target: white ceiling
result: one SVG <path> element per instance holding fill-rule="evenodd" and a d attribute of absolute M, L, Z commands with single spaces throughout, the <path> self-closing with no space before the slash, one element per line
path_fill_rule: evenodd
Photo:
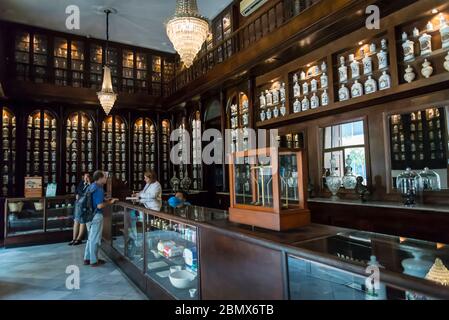
<path fill-rule="evenodd" d="M 117 42 L 164 51 L 175 52 L 166 34 L 164 22 L 173 15 L 175 10 L 176 0 L 0 0 L 0 19 L 70 33 L 102 39 L 105 39 L 105 15 L 98 14 L 99 8 L 110 7 L 117 9 L 118 13 L 110 16 L 110 40 Z M 214 17 L 233 1 L 231 0 L 198 0 L 199 12 L 210 19 Z M 80 10 L 80 30 L 68 30 L 65 26 L 65 21 L 68 16 L 65 11 L 68 5 L 77 5 Z"/>

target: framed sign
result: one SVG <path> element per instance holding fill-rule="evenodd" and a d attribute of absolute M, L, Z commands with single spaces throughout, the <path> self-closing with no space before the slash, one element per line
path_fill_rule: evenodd
<path fill-rule="evenodd" d="M 46 192 L 46 197 L 55 197 L 56 195 L 57 188 L 57 184 L 55 183 L 50 183 L 47 185 Z"/>
<path fill-rule="evenodd" d="M 25 177 L 25 187 L 24 194 L 25 198 L 31 198 L 42 197 L 42 190 L 43 192 L 42 185 L 42 177 L 36 176 L 34 177 Z"/>

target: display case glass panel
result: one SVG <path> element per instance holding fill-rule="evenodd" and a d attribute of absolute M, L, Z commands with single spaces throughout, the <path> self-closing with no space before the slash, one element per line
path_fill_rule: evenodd
<path fill-rule="evenodd" d="M 119 66 L 119 56 L 118 49 L 114 48 L 109 48 L 107 54 L 106 58 L 108 66 L 111 70 L 112 79 L 112 83 L 114 88 L 114 90 L 118 90 L 119 80 L 118 76 L 119 74 L 118 70 Z"/>
<path fill-rule="evenodd" d="M 133 190 L 139 191 L 143 189 L 144 183 L 144 174 L 146 170 L 154 170 L 156 166 L 156 129 L 154 124 L 150 118 L 140 118 L 135 121 L 133 129 Z"/>
<path fill-rule="evenodd" d="M 103 49 L 101 45 L 91 44 L 90 49 L 90 87 L 93 89 L 99 90 L 101 86 L 102 81 L 103 65 Z"/>
<path fill-rule="evenodd" d="M 161 148 L 162 154 L 161 158 L 162 166 L 162 171 L 161 169 L 162 175 L 161 179 L 162 181 L 163 189 L 167 189 L 170 188 L 169 181 L 171 177 L 170 172 L 171 174 L 170 148 L 171 125 L 169 120 L 166 119 L 162 121 L 161 144 Z"/>
<path fill-rule="evenodd" d="M 112 215 L 111 219 L 112 219 L 111 225 L 112 245 L 114 249 L 124 256 L 125 256 L 125 228 L 124 226 L 125 216 L 127 212 L 123 206 L 117 205 L 112 205 Z"/>
<path fill-rule="evenodd" d="M 28 81 L 30 76 L 30 34 L 27 32 L 17 32 L 15 38 L 15 53 L 14 51 L 15 58 L 16 72 L 15 72 L 17 80 L 24 80 Z"/>
<path fill-rule="evenodd" d="M 95 155 L 95 145 L 94 123 L 90 116 L 83 112 L 77 112 L 70 114 L 66 121 L 65 134 L 66 147 L 65 162 L 66 167 L 65 186 L 65 193 L 75 193 L 77 185 L 83 173 L 94 171 Z"/>
<path fill-rule="evenodd" d="M 148 61 L 147 54 L 143 53 L 136 53 L 136 79 L 135 83 L 136 87 L 135 86 L 136 91 L 143 92 L 147 92 L 148 90 Z"/>
<path fill-rule="evenodd" d="M 71 77 L 73 87 L 83 87 L 84 75 L 85 66 L 84 65 L 84 43 L 80 41 L 71 41 L 71 68 L 72 72 Z"/>
<path fill-rule="evenodd" d="M 39 233 L 44 232 L 44 202 L 42 198 L 38 198 L 34 199 L 6 199 L 6 213 L 5 217 L 6 231 L 5 237 L 24 235 L 34 233 Z"/>
<path fill-rule="evenodd" d="M 48 66 L 47 61 L 48 57 L 48 52 L 47 37 L 44 35 L 35 34 L 33 37 L 33 71 L 34 81 L 37 83 L 42 83 L 47 81 L 48 75 L 47 68 Z"/>
<path fill-rule="evenodd" d="M 394 189 L 397 187 L 397 177 L 408 167 L 420 174 L 427 167 L 438 175 L 440 179 L 440 185 L 438 189 L 448 189 L 448 145 L 449 107 L 445 106 L 429 106 L 429 107 L 406 113 L 390 115 L 388 119 L 389 125 L 391 161 L 391 173 L 392 185 Z M 428 191 L 424 185 L 424 191 Z M 434 187 L 432 190 L 436 191 Z"/>
<path fill-rule="evenodd" d="M 49 183 L 56 183 L 57 175 L 57 169 L 58 157 L 57 152 L 58 148 L 57 125 L 57 120 L 51 112 L 47 111 L 39 110 L 30 114 L 27 119 L 27 129 L 26 133 L 27 137 L 26 148 L 26 161 L 25 176 L 42 176 L 43 178 L 44 188 Z"/>
<path fill-rule="evenodd" d="M 122 89 L 124 92 L 133 93 L 134 91 L 134 69 L 135 65 L 134 60 L 134 52 L 130 50 L 123 50 L 122 55 L 123 55 L 122 60 Z"/>
<path fill-rule="evenodd" d="M 45 232 L 66 231 L 73 229 L 73 219 L 74 213 L 75 197 L 55 197 L 53 198 L 46 198 L 46 210 L 45 214 L 46 220 Z"/>
<path fill-rule="evenodd" d="M 153 56 L 152 59 L 152 95 L 155 96 L 161 96 L 161 84 L 162 76 L 161 61 L 161 57 L 157 56 Z"/>
<path fill-rule="evenodd" d="M 16 168 L 16 118 L 14 114 L 6 108 L 2 108 L 2 154 L 1 156 L 0 167 L 2 171 L 1 177 L 2 175 L 1 192 L 2 196 L 10 196 L 16 194 L 16 174 L 15 176 Z"/>
<path fill-rule="evenodd" d="M 116 178 L 123 181 L 127 181 L 127 150 L 126 146 L 128 145 L 126 137 L 128 133 L 126 123 L 122 117 L 116 115 L 107 117 L 102 123 L 101 141 L 102 143 L 102 166 L 104 171 L 108 172 Z"/>
<path fill-rule="evenodd" d="M 234 96 L 229 99 L 228 104 L 228 128 L 232 129 L 231 138 L 232 141 L 231 146 L 231 152 L 241 151 L 248 150 L 249 146 L 249 134 L 247 128 L 251 127 L 250 126 L 250 119 L 249 100 L 246 94 L 241 91 L 238 96 Z"/>
<path fill-rule="evenodd" d="M 171 82 L 173 79 L 175 75 L 175 66 L 174 62 L 170 62 L 165 59 L 163 61 L 163 85 L 164 83 L 163 91 L 164 97 L 168 97 L 171 93 L 172 95 L 171 88 Z"/>
<path fill-rule="evenodd" d="M 173 296 L 177 299 L 187 300 L 198 299 L 199 291 L 199 262 L 197 241 L 198 235 L 196 227 L 170 220 L 148 215 L 148 222 L 146 225 L 145 239 L 146 243 L 146 275 L 165 289 Z"/>
<path fill-rule="evenodd" d="M 366 277 L 349 271 L 350 265 L 362 267 L 377 266 L 380 270 L 380 276 L 382 280 L 382 271 L 400 275 L 404 279 L 408 278 L 411 286 L 416 279 L 425 280 L 434 285 L 436 290 L 446 290 L 449 283 L 449 272 L 447 268 L 449 261 L 449 252 L 446 245 L 425 241 L 360 231 L 348 231 L 332 236 L 295 244 L 296 247 L 316 252 L 325 257 L 336 259 L 349 265 L 338 268 L 291 256 L 288 260 L 290 294 L 293 299 L 349 299 L 354 300 L 417 299 L 424 300 L 433 298 L 414 291 L 404 285 L 403 287 L 394 286 L 387 283 L 380 283 L 379 289 L 375 290 L 366 286 Z"/>
<path fill-rule="evenodd" d="M 58 37 L 54 39 L 54 70 L 55 84 L 63 86 L 67 86 L 68 78 L 68 71 L 67 73 L 68 65 L 68 44 L 67 39 L 59 38 Z"/>

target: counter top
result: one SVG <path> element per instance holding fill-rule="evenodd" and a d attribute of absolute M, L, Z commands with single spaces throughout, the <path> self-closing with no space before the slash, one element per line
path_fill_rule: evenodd
<path fill-rule="evenodd" d="M 354 200 L 342 199 L 334 200 L 330 198 L 309 198 L 308 201 L 310 203 L 322 203 L 340 205 L 346 205 L 366 207 L 391 208 L 405 210 L 428 211 L 436 212 L 449 213 L 449 205 L 433 205 L 417 204 L 414 206 L 406 206 L 402 204 L 397 202 L 377 201 L 369 201 L 363 202 L 359 200 Z"/>

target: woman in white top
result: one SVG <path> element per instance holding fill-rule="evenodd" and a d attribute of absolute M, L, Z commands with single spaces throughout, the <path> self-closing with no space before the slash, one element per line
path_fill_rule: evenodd
<path fill-rule="evenodd" d="M 136 195 L 140 198 L 140 199 L 144 201 L 147 200 L 156 200 L 161 201 L 162 199 L 162 189 L 161 185 L 157 180 L 157 175 L 154 170 L 151 170 L 144 173 L 144 179 L 146 184 L 143 190 Z"/>

